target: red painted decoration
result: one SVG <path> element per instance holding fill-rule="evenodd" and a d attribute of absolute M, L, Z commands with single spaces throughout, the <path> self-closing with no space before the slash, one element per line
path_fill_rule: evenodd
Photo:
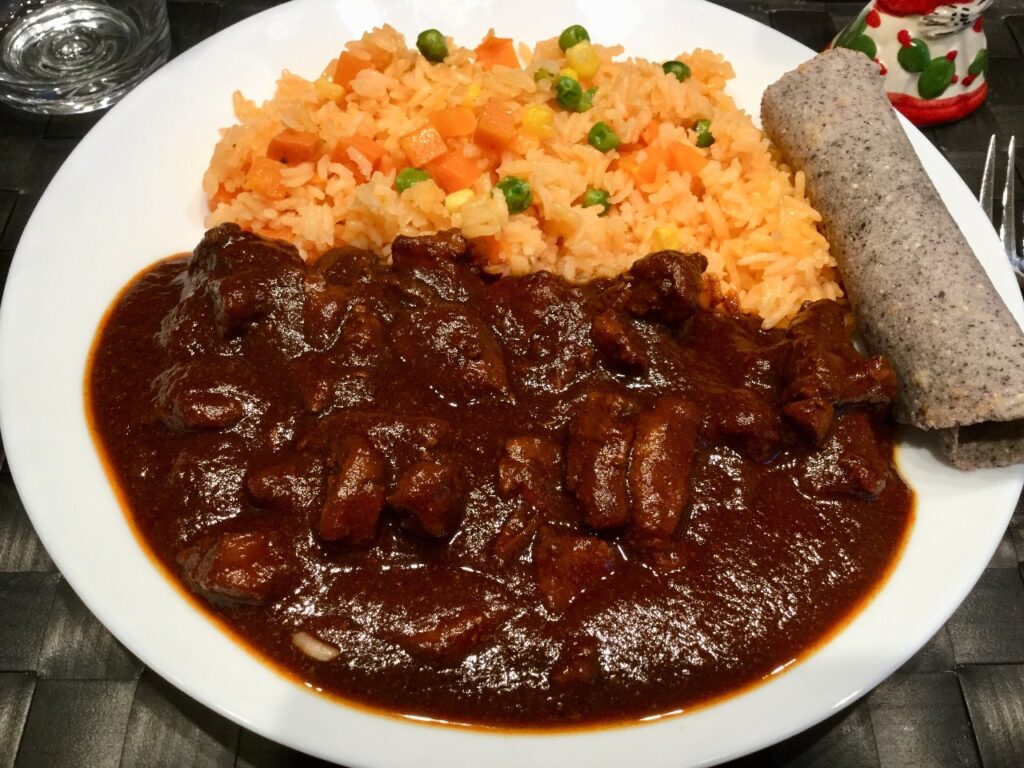
<path fill-rule="evenodd" d="M 867 0 L 868 4 L 861 16 L 861 28 L 869 27 L 866 34 L 876 42 L 878 49 L 875 61 L 881 75 L 887 75 L 887 69 L 901 74 L 895 81 L 885 83 L 895 91 L 888 94 L 893 105 L 913 123 L 921 126 L 947 122 L 964 117 L 980 105 L 987 94 L 986 78 L 982 74 L 972 75 L 963 71 L 979 49 L 986 47 L 982 20 L 976 16 L 989 0 Z M 917 89 L 919 75 L 912 73 L 905 78 L 897 62 L 916 45 L 922 45 L 918 38 L 929 38 L 932 30 L 922 19 L 941 8 L 950 17 L 938 36 L 943 37 L 942 52 L 928 53 L 928 48 L 921 46 L 921 53 L 927 55 L 927 59 L 913 51 L 915 55 L 905 60 L 913 66 L 920 58 L 927 62 L 937 55 L 941 66 L 931 68 L 931 75 L 941 75 L 950 88 L 936 98 L 923 98 Z M 881 37 L 890 36 L 887 44 L 880 36 L 883 29 L 891 30 Z"/>
<path fill-rule="evenodd" d="M 883 12 L 894 16 L 923 15 L 932 12 L 942 3 L 937 0 L 877 0 L 876 7 Z"/>
<path fill-rule="evenodd" d="M 974 110 L 984 101 L 988 88 L 987 81 L 974 91 L 949 98 L 926 101 L 905 94 L 889 93 L 889 99 L 893 106 L 917 126 L 923 126 L 946 122 L 960 118 Z"/>

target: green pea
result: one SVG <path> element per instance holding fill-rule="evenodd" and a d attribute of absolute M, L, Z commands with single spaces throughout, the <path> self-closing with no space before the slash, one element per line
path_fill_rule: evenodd
<path fill-rule="evenodd" d="M 429 61 L 436 63 L 442 62 L 448 55 L 448 48 L 445 38 L 439 30 L 435 29 L 428 29 L 419 34 L 416 41 L 416 45 L 421 54 Z"/>
<path fill-rule="evenodd" d="M 401 193 L 418 183 L 424 181 L 429 180 L 431 177 L 429 173 L 423 170 L 411 167 L 405 167 L 397 175 L 395 181 L 395 187 L 398 192 Z"/>
<path fill-rule="evenodd" d="M 553 72 L 545 68 L 539 68 L 533 75 L 534 80 L 538 83 L 544 80 L 553 80 L 558 76 Z"/>
<path fill-rule="evenodd" d="M 555 87 L 556 100 L 559 105 L 568 110 L 575 111 L 579 108 L 583 96 L 583 92 L 579 83 L 575 80 L 566 76 L 561 76 L 557 81 Z"/>
<path fill-rule="evenodd" d="M 582 93 L 580 101 L 576 111 L 581 112 L 586 112 L 593 106 L 593 99 L 597 92 L 597 87 L 593 87 Z"/>
<path fill-rule="evenodd" d="M 558 42 L 559 46 L 563 52 L 583 41 L 589 41 L 590 37 L 588 32 L 582 25 L 571 25 L 562 31 L 559 37 Z"/>
<path fill-rule="evenodd" d="M 702 148 L 706 148 L 713 144 L 715 140 L 711 130 L 711 121 L 707 119 L 703 119 L 696 122 L 693 129 L 697 133 L 696 146 Z"/>
<path fill-rule="evenodd" d="M 580 112 L 587 112 L 592 106 L 594 96 L 597 92 L 597 88 L 593 87 L 584 92 L 578 81 L 566 76 L 560 76 L 555 85 L 555 97 L 558 104 L 566 110 Z"/>
<path fill-rule="evenodd" d="M 603 153 L 606 153 L 617 148 L 621 142 L 619 137 L 612 128 L 602 121 L 595 124 L 588 133 L 588 141 L 591 146 Z"/>
<path fill-rule="evenodd" d="M 582 207 L 600 206 L 604 209 L 598 216 L 603 216 L 607 214 L 610 209 L 609 196 L 609 192 L 603 189 L 589 187 L 585 192 L 582 198 Z"/>
<path fill-rule="evenodd" d="M 514 214 L 525 211 L 532 202 L 532 190 L 528 182 L 516 176 L 509 176 L 502 179 L 496 186 L 503 193 L 509 213 Z"/>
<path fill-rule="evenodd" d="M 691 76 L 691 71 L 687 64 L 676 60 L 671 60 L 663 63 L 662 67 L 664 72 L 674 76 L 680 81 L 684 81 Z"/>

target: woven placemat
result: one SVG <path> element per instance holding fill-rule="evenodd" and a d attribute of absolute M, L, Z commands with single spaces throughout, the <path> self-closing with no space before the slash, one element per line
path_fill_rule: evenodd
<path fill-rule="evenodd" d="M 325 765 L 249 732 L 202 707 L 145 668 L 91 616 L 55 568 L 32 529 L 6 467 L 0 473 L 0 768 L 45 768 L 125 766 L 224 766 L 252 767 Z M 969 766 L 1024 768 L 1024 512 L 1019 506 L 1006 536 L 981 579 L 952 619 L 914 658 L 861 701 L 803 734 L 737 762 L 733 766 L 792 766 L 909 768 Z M 925 131 L 975 191 L 979 185 L 987 136 L 992 133 L 1024 135 L 1024 0 L 997 0 L 985 19 L 990 51 L 990 92 L 986 103 L 972 118 Z M 0 264 L 4 277 L 24 225 L 50 178 L 99 116 L 41 119 L 0 112 Z M 859 2 L 728 2 L 721 3 L 819 49 L 862 8 Z M 170 0 L 169 9 L 175 55 L 222 28 L 277 2 L 194 2 Z"/>

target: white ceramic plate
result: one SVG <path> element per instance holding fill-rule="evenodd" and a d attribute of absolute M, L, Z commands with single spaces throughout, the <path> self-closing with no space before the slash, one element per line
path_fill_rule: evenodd
<path fill-rule="evenodd" d="M 479 41 L 489 26 L 526 42 L 554 35 L 570 23 L 583 23 L 596 41 L 624 43 L 629 53 L 660 60 L 698 46 L 724 52 L 738 74 L 729 92 L 754 115 L 764 87 L 813 52 L 759 24 L 710 4 L 672 0 L 620 2 L 525 0 L 455 0 L 417 4 L 414 0 L 301 0 L 256 16 L 206 41 L 165 67 L 130 95 L 89 133 L 52 182 L 25 230 L 9 275 L 0 316 L 0 426 L 17 487 L 43 543 L 76 592 L 107 627 L 150 667 L 192 696 L 248 728 L 309 753 L 355 766 L 522 766 L 699 765 L 741 755 L 806 728 L 867 692 L 926 642 L 968 593 L 996 547 L 1024 483 L 1024 467 L 964 474 L 948 468 L 923 447 L 902 446 L 898 462 L 919 498 L 917 519 L 902 558 L 883 590 L 845 629 L 811 657 L 753 690 L 689 714 L 637 725 L 544 735 L 514 734 L 436 726 L 346 707 L 284 679 L 240 647 L 184 599 L 151 564 L 130 530 L 93 448 L 83 411 L 83 374 L 94 331 L 115 294 L 142 268 L 161 257 L 192 248 L 203 232 L 200 180 L 220 127 L 232 123 L 231 93 L 240 88 L 250 97 L 269 97 L 281 68 L 314 75 L 347 41 L 386 21 L 412 37 L 423 28 L 438 27 L 467 45 Z M 919 132 L 908 130 L 922 160 L 981 260 L 1019 320 L 1023 304 L 992 230 L 959 177 Z"/>

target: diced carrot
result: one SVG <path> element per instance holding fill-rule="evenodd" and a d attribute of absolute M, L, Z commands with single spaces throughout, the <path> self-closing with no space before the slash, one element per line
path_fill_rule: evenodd
<path fill-rule="evenodd" d="M 255 156 L 252 161 L 243 183 L 243 189 L 257 193 L 272 199 L 279 199 L 284 197 L 287 191 L 282 182 L 280 173 L 281 169 L 281 163 L 264 156 Z"/>
<path fill-rule="evenodd" d="M 475 50 L 477 63 L 487 70 L 495 66 L 503 66 L 518 69 L 520 64 L 514 49 L 513 39 L 509 38 L 500 38 L 495 36 L 492 29 Z"/>
<path fill-rule="evenodd" d="M 708 159 L 701 150 L 693 146 L 680 142 L 672 142 L 668 147 L 669 160 L 668 164 L 670 169 L 680 172 L 689 172 L 693 177 L 697 177 L 708 162 Z"/>
<path fill-rule="evenodd" d="M 525 155 L 531 143 L 529 138 L 521 131 L 517 130 L 511 141 L 509 143 L 507 148 L 512 151 L 521 155 Z"/>
<path fill-rule="evenodd" d="M 475 142 L 482 147 L 500 151 L 509 145 L 515 137 L 517 128 L 516 109 L 513 104 L 507 103 L 492 99 L 484 107 L 479 117 L 474 136 Z"/>
<path fill-rule="evenodd" d="M 377 170 L 384 174 L 387 174 L 399 167 L 392 155 L 388 154 L 384 154 L 379 163 Z"/>
<path fill-rule="evenodd" d="M 693 193 L 699 195 L 703 190 L 703 184 L 699 174 L 708 162 L 708 158 L 696 147 L 680 142 L 672 142 L 668 148 L 668 163 L 669 169 L 682 173 L 689 172 L 691 179 L 690 187 Z"/>
<path fill-rule="evenodd" d="M 417 167 L 422 167 L 431 161 L 436 159 L 447 152 L 447 146 L 437 129 L 431 125 L 427 125 L 404 136 L 399 140 L 399 144 L 412 166 Z"/>
<path fill-rule="evenodd" d="M 666 167 L 667 155 L 666 150 L 656 146 L 651 146 L 646 149 L 647 158 L 640 165 L 638 173 L 638 178 L 641 184 L 647 184 L 652 183 L 655 179 L 660 168 Z"/>
<path fill-rule="evenodd" d="M 633 152 L 624 155 L 617 160 L 617 168 L 628 172 L 638 187 L 642 187 L 654 182 L 657 177 L 660 168 L 666 167 L 668 159 L 668 152 L 661 147 L 653 146 L 642 150 L 644 156 L 642 161 L 639 157 L 640 152 Z"/>
<path fill-rule="evenodd" d="M 370 61 L 359 57 L 348 51 L 343 51 L 339 56 L 333 77 L 334 82 L 340 85 L 347 87 L 358 73 L 365 69 L 370 69 L 374 68 L 374 64 Z"/>
<path fill-rule="evenodd" d="M 234 199 L 235 195 L 234 193 L 229 193 L 225 188 L 223 184 L 220 184 L 216 193 L 208 200 L 209 210 L 214 211 L 222 203 L 229 203 Z"/>
<path fill-rule="evenodd" d="M 430 118 L 431 122 L 443 138 L 463 137 L 472 135 L 476 129 L 477 121 L 475 113 L 467 106 L 462 105 L 434 113 Z"/>
<path fill-rule="evenodd" d="M 652 183 L 656 178 L 658 170 L 665 165 L 667 153 L 661 147 L 652 146 L 644 149 L 645 157 L 642 161 L 637 157 L 638 153 L 631 155 L 631 162 L 624 164 L 620 161 L 619 166 L 629 171 L 637 185 L 641 186 Z"/>
<path fill-rule="evenodd" d="M 496 263 L 500 260 L 502 245 L 501 241 L 497 238 L 493 236 L 480 236 L 471 241 L 473 255 L 476 261 L 484 265 Z"/>
<path fill-rule="evenodd" d="M 636 159 L 636 152 L 632 152 L 627 154 L 622 154 L 615 162 L 615 167 L 626 172 L 635 179 L 639 167 L 639 163 Z"/>
<path fill-rule="evenodd" d="M 266 154 L 269 159 L 288 164 L 292 164 L 317 160 L 320 154 L 321 139 L 314 133 L 287 128 L 278 133 L 270 142 Z"/>
<path fill-rule="evenodd" d="M 385 152 L 385 147 L 378 142 L 358 134 L 348 137 L 344 137 L 338 141 L 331 153 L 332 160 L 345 165 L 361 180 L 365 181 L 367 177 L 361 172 L 359 164 L 354 161 L 349 153 L 349 149 L 355 149 L 363 156 L 374 170 L 378 169 Z"/>
<path fill-rule="evenodd" d="M 426 164 L 425 168 L 430 174 L 434 181 L 447 193 L 453 192 L 473 186 L 481 174 L 476 164 L 471 160 L 458 151 L 450 151 L 444 155 Z"/>
<path fill-rule="evenodd" d="M 659 121 L 653 119 L 641 130 L 641 139 L 644 144 L 650 144 L 654 142 L 657 137 L 660 124 Z"/>

